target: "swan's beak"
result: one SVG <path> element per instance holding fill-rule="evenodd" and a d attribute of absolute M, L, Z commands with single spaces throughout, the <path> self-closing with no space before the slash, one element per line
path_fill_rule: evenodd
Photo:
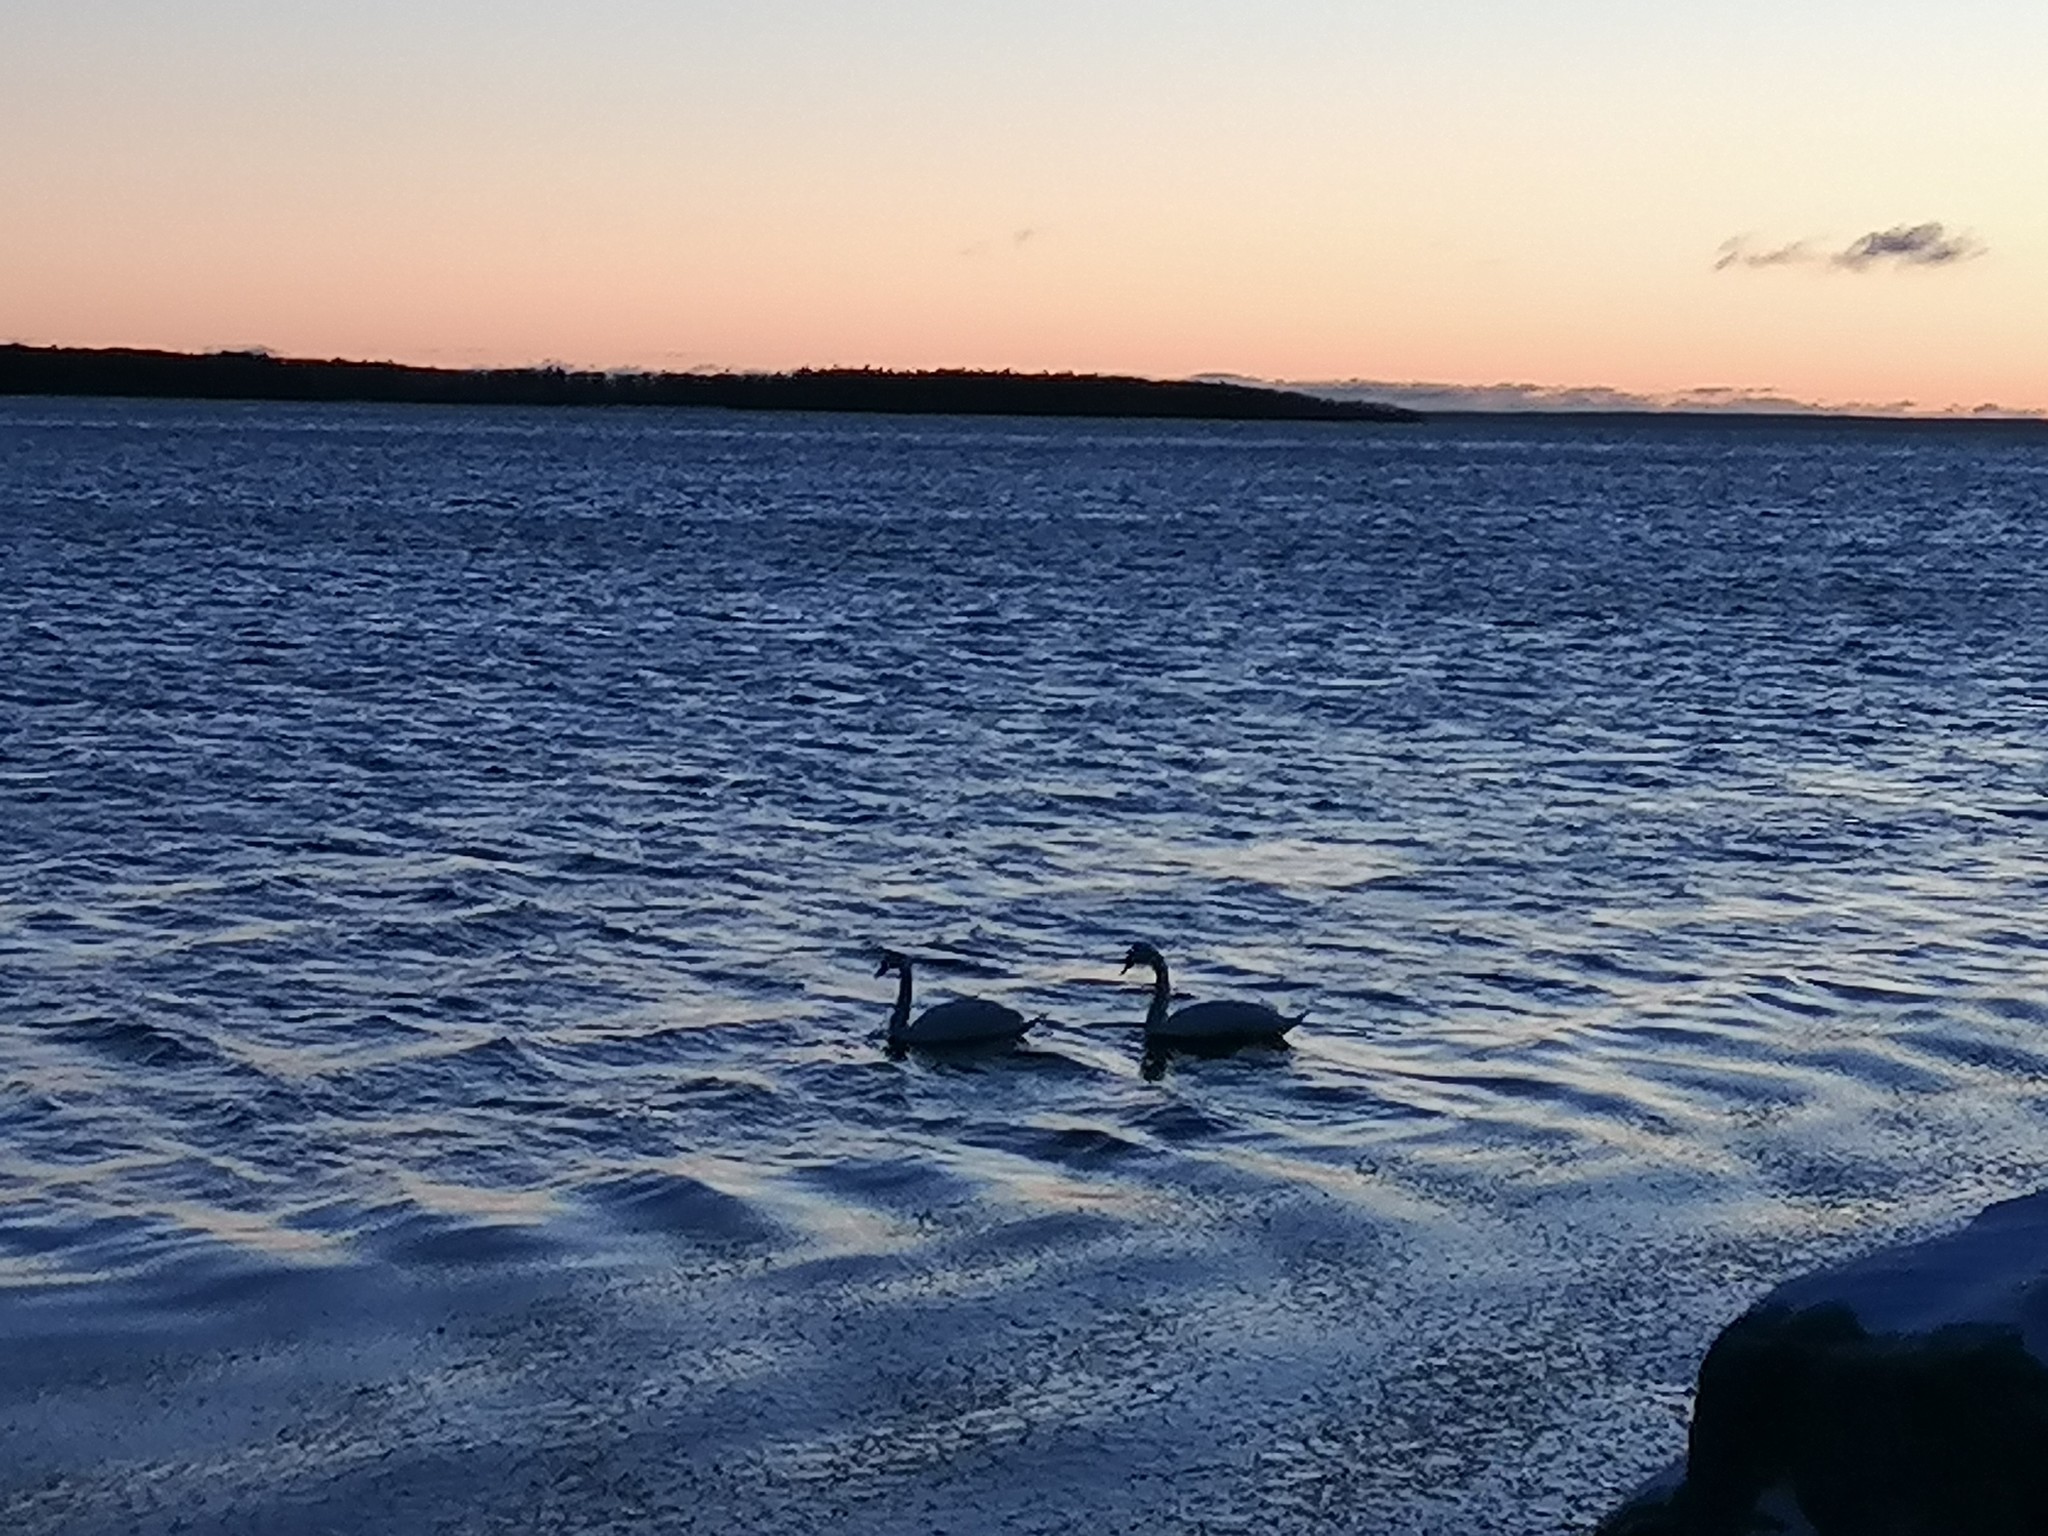
<path fill-rule="evenodd" d="M 890 968 L 886 959 L 879 963 L 875 972 L 876 977 L 880 977 L 887 974 Z"/>
<path fill-rule="evenodd" d="M 1132 966 L 1133 962 L 1127 959 L 1120 968 L 1120 974 L 1128 973 Z"/>

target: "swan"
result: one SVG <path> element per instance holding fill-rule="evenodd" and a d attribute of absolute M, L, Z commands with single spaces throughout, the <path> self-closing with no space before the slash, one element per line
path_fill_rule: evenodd
<path fill-rule="evenodd" d="M 1032 1026 L 1017 1010 L 984 999 L 962 998 L 948 1001 L 925 1010 L 913 1022 L 910 1017 L 913 983 L 911 958 L 893 950 L 883 950 L 876 974 L 877 978 L 895 971 L 899 978 L 897 998 L 888 1026 L 888 1040 L 891 1048 L 987 1044 L 1019 1038 Z"/>
<path fill-rule="evenodd" d="M 1286 1016 L 1266 1004 L 1233 1000 L 1198 1002 L 1169 1013 L 1171 988 L 1166 960 L 1155 946 L 1142 942 L 1131 945 L 1123 964 L 1124 972 L 1142 964 L 1154 970 L 1152 999 L 1145 1023 L 1147 1044 L 1217 1045 L 1279 1040 L 1307 1015 Z"/>

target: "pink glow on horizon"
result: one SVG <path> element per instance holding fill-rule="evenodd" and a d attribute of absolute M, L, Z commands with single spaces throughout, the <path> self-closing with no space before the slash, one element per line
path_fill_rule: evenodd
<path fill-rule="evenodd" d="M 2032 171 L 2048 156 L 2048 100 L 2023 66 L 2029 38 L 2048 47 L 2048 13 L 2017 0 L 1957 0 L 1975 19 L 1895 3 L 1848 28 L 1747 0 L 1675 0 L 1655 18 L 1615 0 L 1560 0 L 1541 22 L 1503 0 L 1460 0 L 1427 17 L 1390 4 L 1284 0 L 1263 25 L 1217 0 L 1090 9 L 1073 0 L 963 10 L 904 0 L 836 10 L 810 0 L 656 5 L 600 0 L 578 20 L 529 0 L 449 4 L 424 18 L 387 0 L 297 0 L 259 13 L 223 0 L 196 0 L 179 23 L 131 0 L 85 9 L 27 0 L 0 68 L 1 339 L 485 364 L 757 368 L 854 364 L 1599 386 L 1654 396 L 1719 385 L 1833 404 L 1911 401 L 1927 409 L 2048 407 L 2048 217 Z M 1714 268 L 1729 238 L 1840 247 L 1878 229 L 1938 218 L 1984 246 L 1984 257 L 1942 269 Z"/>

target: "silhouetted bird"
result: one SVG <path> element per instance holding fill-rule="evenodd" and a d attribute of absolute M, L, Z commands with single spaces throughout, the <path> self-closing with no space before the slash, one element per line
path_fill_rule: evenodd
<path fill-rule="evenodd" d="M 1142 942 L 1131 945 L 1123 963 L 1124 972 L 1143 964 L 1154 971 L 1153 995 L 1145 1023 L 1147 1044 L 1217 1046 L 1279 1040 L 1306 1015 L 1286 1016 L 1266 1004 L 1233 1000 L 1200 1001 L 1169 1013 L 1171 988 L 1166 960 L 1155 946 Z"/>
<path fill-rule="evenodd" d="M 878 977 L 894 971 L 899 977 L 897 1000 L 889 1022 L 888 1039 L 892 1047 L 926 1047 L 985 1044 L 1021 1037 L 1031 1025 L 1017 1010 L 979 998 L 959 998 L 929 1008 L 912 1021 L 913 966 L 909 957 L 892 950 L 884 950 L 876 973 Z"/>

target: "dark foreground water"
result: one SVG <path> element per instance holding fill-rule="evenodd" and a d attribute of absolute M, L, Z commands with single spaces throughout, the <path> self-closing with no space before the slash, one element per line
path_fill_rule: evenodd
<path fill-rule="evenodd" d="M 1245 427 L 14 402 L 0 406 L 0 1526 L 13 1533 L 126 1531 L 1561 1532 L 1680 1449 L 1692 1370 L 1716 1327 L 1773 1280 L 2045 1182 L 2048 1117 L 2048 447 L 2038 438 L 1861 430 Z M 1312 1009 L 1292 1048 L 1139 1072 L 1141 993 L 1116 978 L 1132 938 L 1165 947 L 1183 990 Z M 975 991 L 1048 1016 L 1023 1053 L 976 1062 L 889 1061 L 875 1039 L 892 991 L 871 976 L 879 944 L 916 949 L 927 995 Z"/>

